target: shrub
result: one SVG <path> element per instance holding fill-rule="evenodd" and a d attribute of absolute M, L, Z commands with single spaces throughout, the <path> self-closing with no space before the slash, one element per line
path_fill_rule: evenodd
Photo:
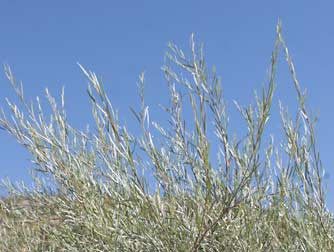
<path fill-rule="evenodd" d="M 192 35 L 191 40 L 191 54 L 189 58 L 174 44 L 169 45 L 168 61 L 163 70 L 170 93 L 170 105 L 164 109 L 170 119 L 167 128 L 150 121 L 149 111 L 144 99 L 144 74 L 140 75 L 139 82 L 141 105 L 138 111 L 132 111 L 142 130 L 139 136 L 132 135 L 125 126 L 121 126 L 115 112 L 101 83 L 95 74 L 80 67 L 89 80 L 88 92 L 96 131 L 79 131 L 70 126 L 66 118 L 63 91 L 60 106 L 46 89 L 46 96 L 53 110 L 50 120 L 46 118 L 39 100 L 31 105 L 26 102 L 22 86 L 17 85 L 10 68 L 5 65 L 5 73 L 21 101 L 21 108 L 8 100 L 12 121 L 3 112 L 0 121 L 1 128 L 9 133 L 31 153 L 35 167 L 35 190 L 14 187 L 11 183 L 5 183 L 10 196 L 1 201 L 0 251 L 226 251 L 333 251 L 333 219 L 325 205 L 322 165 L 316 147 L 314 128 L 315 121 L 309 114 L 305 104 L 305 97 L 296 78 L 295 71 L 278 23 L 277 36 L 272 56 L 268 85 L 256 99 L 256 103 L 247 107 L 236 105 L 247 125 L 247 136 L 239 140 L 230 136 L 225 104 L 220 83 L 215 72 L 209 73 L 201 50 L 197 49 Z M 274 145 L 273 138 L 268 147 L 263 148 L 264 130 L 269 118 L 275 86 L 275 75 L 279 48 L 283 49 L 291 74 L 298 100 L 298 108 L 296 119 L 292 120 L 287 110 L 280 106 L 280 111 L 285 140 L 281 150 Z M 193 121 L 185 120 L 185 111 L 191 110 Z M 211 153 L 218 149 L 217 160 Z M 144 175 L 151 174 L 153 178 Z"/>

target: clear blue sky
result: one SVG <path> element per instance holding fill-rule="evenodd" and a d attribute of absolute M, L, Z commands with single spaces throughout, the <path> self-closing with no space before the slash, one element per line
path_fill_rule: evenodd
<path fill-rule="evenodd" d="M 166 1 L 31 1 L 1 0 L 0 5 L 0 64 L 8 63 L 12 68 L 17 78 L 23 81 L 27 98 L 31 99 L 37 95 L 43 96 L 44 88 L 48 87 L 53 94 L 58 94 L 62 86 L 65 85 L 68 114 L 71 124 L 82 129 L 90 119 L 86 91 L 87 81 L 76 64 L 79 61 L 83 66 L 96 72 L 104 81 L 114 106 L 118 108 L 124 122 L 132 122 L 129 106 L 138 106 L 136 83 L 140 72 L 145 69 L 147 78 L 146 91 L 147 102 L 151 105 L 153 119 L 158 121 L 161 114 L 155 105 L 166 102 L 166 87 L 160 67 L 163 63 L 167 42 L 172 41 L 184 48 L 188 46 L 190 33 L 195 32 L 196 40 L 204 43 L 206 57 L 209 65 L 215 65 L 223 81 L 223 88 L 231 114 L 231 125 L 238 128 L 240 120 L 233 107 L 232 100 L 234 99 L 245 105 L 252 101 L 253 90 L 258 89 L 264 84 L 275 37 L 275 28 L 278 18 L 282 18 L 284 35 L 294 60 L 298 77 L 302 86 L 308 90 L 308 103 L 315 113 L 319 111 L 320 119 L 317 128 L 318 145 L 322 158 L 324 167 L 329 174 L 326 181 L 329 185 L 328 206 L 333 210 L 334 187 L 331 182 L 334 177 L 334 157 L 333 152 L 334 132 L 331 128 L 334 120 L 333 104 L 334 84 L 333 65 L 334 51 L 334 18 L 333 14 L 334 5 L 333 1 L 237 1 L 178 1 L 174 0 Z M 13 180 L 23 180 L 30 183 L 28 171 L 32 166 L 29 162 L 30 155 L 4 132 L 0 131 L 0 177 L 8 176 Z M 294 91 L 281 53 L 281 59 L 279 64 L 276 96 L 293 111 L 297 105 Z M 0 105 L 5 106 L 5 96 L 14 99 L 13 92 L 10 88 L 4 74 L 0 73 Z M 278 113 L 273 113 L 270 129 L 274 133 L 280 129 Z M 278 98 L 273 103 L 273 110 L 278 110 Z"/>

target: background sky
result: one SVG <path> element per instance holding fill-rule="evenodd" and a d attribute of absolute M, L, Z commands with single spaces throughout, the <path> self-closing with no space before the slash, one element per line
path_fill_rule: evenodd
<path fill-rule="evenodd" d="M 146 71 L 146 99 L 151 109 L 151 118 L 158 122 L 163 115 L 157 105 L 167 103 L 167 87 L 160 67 L 163 65 L 167 42 L 171 41 L 183 48 L 188 49 L 190 34 L 194 31 L 196 41 L 203 42 L 206 61 L 210 67 L 215 65 L 222 80 L 223 90 L 230 115 L 231 127 L 237 131 L 242 130 L 242 121 L 233 106 L 233 99 L 245 106 L 253 101 L 253 94 L 255 89 L 259 90 L 266 82 L 271 53 L 274 43 L 277 20 L 281 18 L 283 25 L 283 33 L 292 56 L 301 86 L 307 89 L 309 106 L 315 114 L 319 112 L 320 119 L 316 129 L 318 145 L 326 172 L 326 181 L 329 186 L 327 201 L 329 209 L 334 210 L 334 187 L 332 182 L 334 177 L 334 157 L 333 153 L 334 131 L 332 127 L 334 120 L 333 104 L 334 84 L 333 65 L 334 51 L 334 5 L 333 1 L 256 1 L 199 1 L 195 0 L 189 1 L 172 0 L 166 1 L 63 1 L 32 1 L 0 0 L 0 63 L 10 65 L 17 79 L 23 81 L 26 96 L 28 100 L 38 96 L 42 97 L 47 86 L 53 95 L 59 94 L 61 87 L 65 86 L 66 103 L 69 122 L 75 127 L 82 129 L 91 121 L 88 99 L 86 93 L 87 81 L 76 63 L 80 62 L 86 68 L 95 71 L 103 80 L 113 105 L 118 109 L 122 121 L 131 128 L 133 121 L 129 106 L 138 106 L 138 97 L 136 84 L 141 71 Z M 0 131 L 0 178 L 8 177 L 12 179 L 31 183 L 29 170 L 32 166 L 29 153 L 16 143 L 6 132 Z M 269 133 L 279 134 L 281 129 L 279 116 L 277 112 L 279 99 L 294 112 L 297 106 L 296 96 L 282 52 L 279 61 L 276 95 L 273 105 L 272 120 L 269 125 Z M 3 71 L 0 75 L 0 107 L 6 107 L 5 97 L 16 100 Z"/>

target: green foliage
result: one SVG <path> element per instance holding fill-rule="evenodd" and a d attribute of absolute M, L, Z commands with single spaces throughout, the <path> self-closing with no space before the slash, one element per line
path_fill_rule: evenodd
<path fill-rule="evenodd" d="M 276 40 L 271 60 L 270 77 L 260 96 L 256 96 L 256 103 L 247 107 L 236 105 L 247 125 L 248 135 L 240 140 L 230 137 L 225 103 L 221 86 L 215 72 L 209 74 L 201 48 L 197 49 L 192 35 L 191 40 L 191 58 L 187 57 L 182 50 L 171 43 L 167 55 L 168 61 L 163 69 L 170 93 L 170 105 L 164 108 L 169 117 L 169 126 L 165 127 L 150 121 L 149 110 L 144 99 L 144 74 L 139 79 L 141 105 L 138 111 L 131 109 L 142 130 L 139 136 L 132 135 L 125 126 L 120 125 L 117 116 L 100 81 L 95 74 L 80 67 L 89 80 L 88 92 L 96 130 L 83 132 L 75 129 L 68 123 L 65 112 L 64 91 L 59 105 L 46 89 L 46 96 L 53 110 L 50 119 L 46 118 L 39 100 L 30 104 L 25 100 L 22 86 L 17 85 L 10 68 L 6 65 L 5 72 L 21 102 L 21 107 L 7 100 L 11 113 L 11 121 L 3 111 L 0 121 L 1 128 L 9 133 L 31 153 L 37 174 L 42 174 L 51 180 L 53 187 L 35 175 L 36 190 L 30 191 L 24 188 L 16 188 L 9 182 L 5 184 L 10 196 L 0 202 L 0 251 L 218 251 L 334 251 L 333 231 L 333 219 L 326 208 L 322 176 L 323 172 L 314 134 L 314 122 L 306 108 L 304 95 L 297 80 L 293 65 L 278 23 Z M 298 100 L 298 111 L 294 121 L 282 105 L 280 110 L 285 138 L 281 148 L 275 147 L 273 139 L 268 147 L 263 148 L 264 130 L 269 119 L 275 87 L 275 75 L 279 48 L 283 49 L 291 74 Z M 193 121 L 186 120 L 184 113 L 190 109 Z M 212 156 L 216 146 L 218 150 L 217 159 Z M 153 179 L 149 179 L 141 174 L 153 174 Z M 158 137 L 153 134 L 154 129 L 159 133 Z"/>

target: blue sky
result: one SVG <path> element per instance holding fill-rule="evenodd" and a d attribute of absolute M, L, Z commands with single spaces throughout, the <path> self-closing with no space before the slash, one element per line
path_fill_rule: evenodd
<path fill-rule="evenodd" d="M 334 187 L 331 182 L 334 176 L 334 158 L 333 154 L 334 131 L 330 129 L 334 122 L 333 110 L 334 77 L 333 73 L 334 41 L 333 17 L 332 12 L 334 5 L 333 1 L 199 1 L 65 1 L 28 1 L 2 0 L 0 4 L 0 63 L 10 65 L 17 78 L 23 81 L 27 98 L 31 99 L 37 96 L 43 96 L 44 88 L 48 87 L 53 95 L 59 94 L 61 87 L 65 85 L 67 109 L 70 123 L 76 127 L 83 129 L 90 120 L 88 100 L 86 93 L 87 82 L 76 63 L 80 62 L 85 67 L 96 72 L 104 81 L 114 107 L 118 109 L 123 121 L 131 124 L 132 118 L 129 107 L 138 105 L 136 82 L 141 71 L 146 70 L 146 100 L 151 106 L 152 118 L 158 121 L 161 115 L 157 104 L 167 102 L 166 87 L 160 67 L 163 65 L 167 42 L 171 41 L 183 48 L 188 48 L 190 34 L 194 32 L 197 41 L 203 42 L 207 61 L 210 66 L 215 65 L 222 80 L 224 96 L 230 109 L 231 126 L 239 130 L 241 121 L 233 108 L 232 100 L 237 100 L 240 104 L 245 105 L 252 101 L 254 89 L 259 89 L 264 84 L 275 37 L 275 28 L 278 18 L 282 19 L 284 36 L 294 61 L 300 83 L 308 92 L 308 103 L 314 113 L 319 112 L 320 120 L 316 128 L 318 143 L 324 167 L 328 173 L 326 181 L 329 187 L 327 204 L 330 209 L 334 209 Z M 30 155 L 4 132 L 0 132 L 0 177 L 9 177 L 13 180 L 22 180 L 30 184 L 28 169 L 32 167 L 29 161 Z M 288 76 L 288 70 L 281 53 L 278 71 L 276 98 L 273 105 L 273 110 L 278 111 L 278 98 L 293 111 L 297 105 L 292 83 Z M 5 97 L 15 100 L 13 92 L 10 88 L 4 74 L 0 73 L 0 106 L 5 106 Z M 279 115 L 274 111 L 270 129 L 273 133 L 280 132 Z"/>

